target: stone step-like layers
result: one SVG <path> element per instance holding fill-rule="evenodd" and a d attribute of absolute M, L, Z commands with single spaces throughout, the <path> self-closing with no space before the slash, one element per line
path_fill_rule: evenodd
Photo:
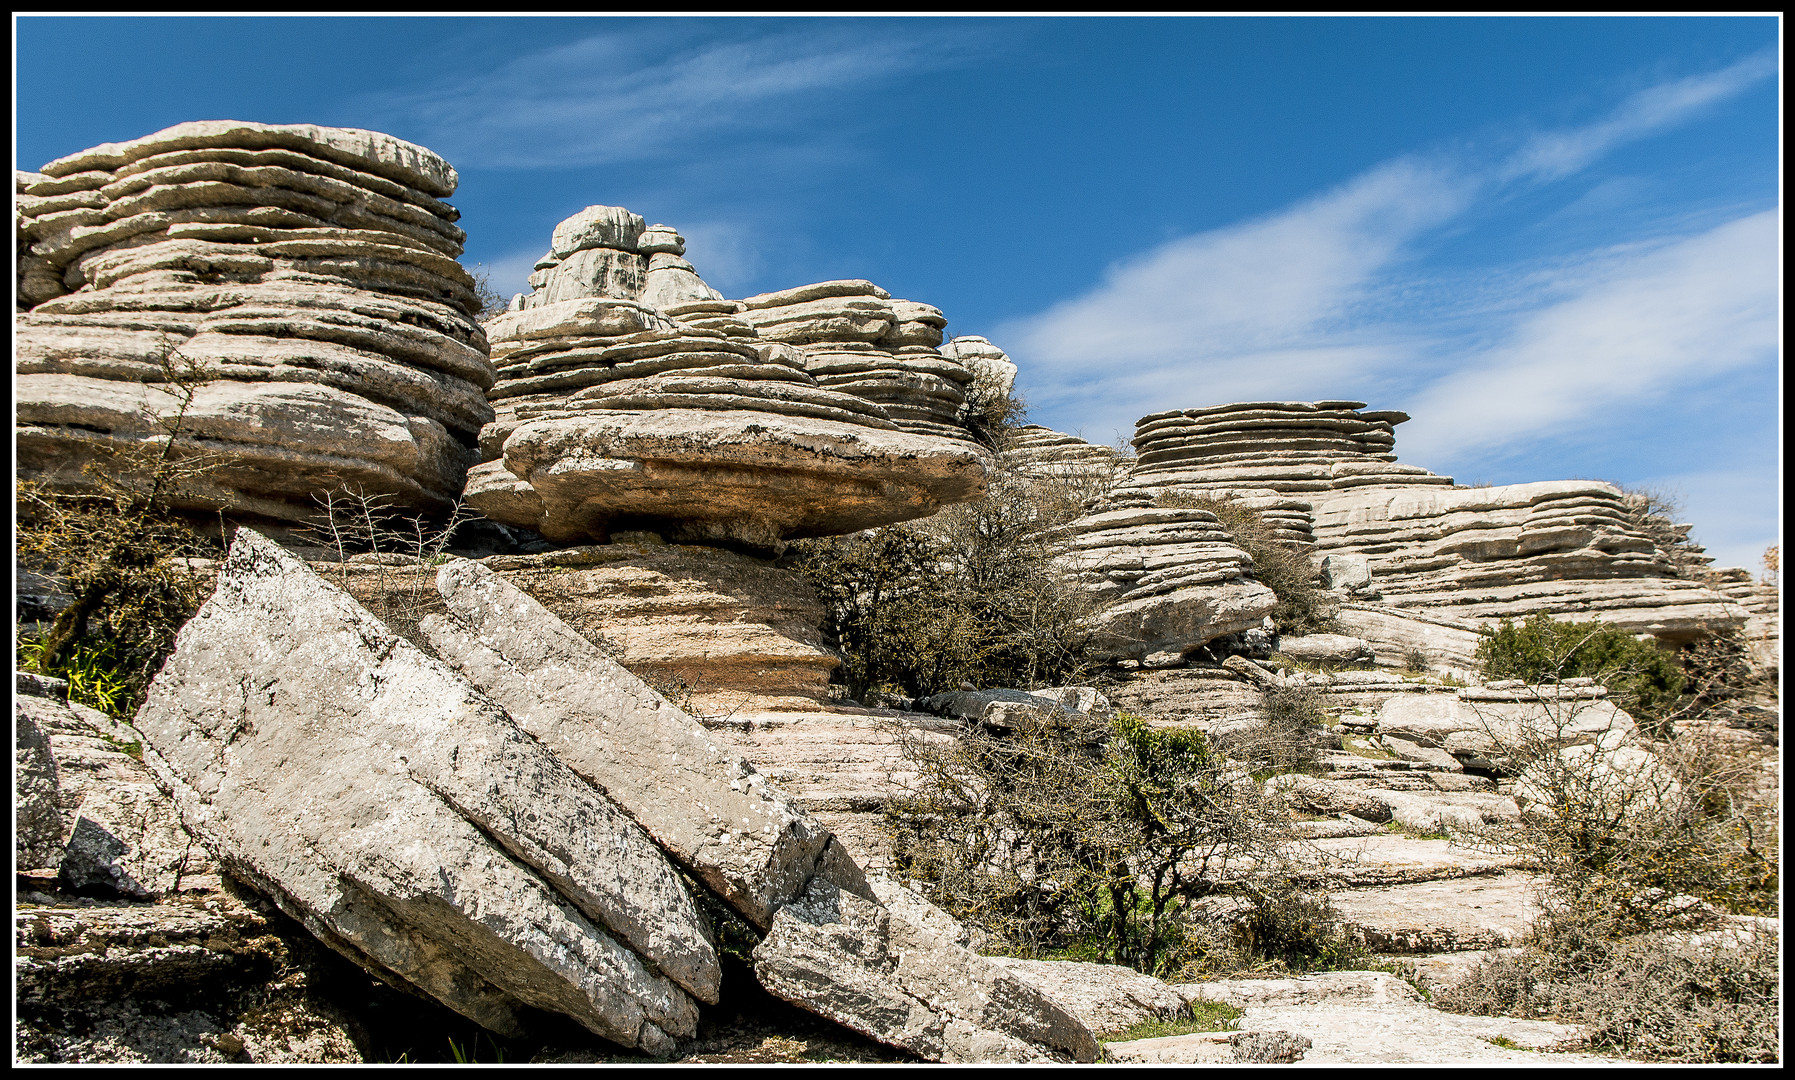
<path fill-rule="evenodd" d="M 769 333 L 751 317 L 755 301 L 728 301 L 713 293 L 682 258 L 683 240 L 668 226 L 645 227 L 639 217 L 617 207 L 591 207 L 560 225 L 533 292 L 514 300 L 510 311 L 489 323 L 497 380 L 488 393 L 496 416 L 479 436 L 483 463 L 470 472 L 467 501 L 495 521 L 530 528 L 561 544 L 609 538 L 613 533 L 649 531 L 681 542 L 720 543 L 774 551 L 789 538 L 846 533 L 925 515 L 982 493 L 989 456 L 963 439 L 901 419 L 928 414 L 930 389 L 913 370 L 863 393 L 831 385 L 832 379 L 853 384 L 863 373 L 845 360 L 825 371 L 791 342 L 803 333 Z M 649 258 L 645 281 L 614 275 L 601 280 L 569 268 L 589 250 Z M 798 305 L 833 302 L 838 289 L 809 287 L 774 295 Z M 905 309 L 906 326 L 939 317 Z M 930 349 L 935 367 L 966 374 Z M 875 336 L 885 336 L 894 324 L 886 317 Z M 952 420 L 961 399 L 943 405 Z"/>
<path fill-rule="evenodd" d="M 394 496 L 397 507 L 437 511 L 458 498 L 478 430 L 492 418 L 483 393 L 494 381 L 471 277 L 456 261 L 465 238 L 445 197 L 455 189 L 455 170 L 427 150 L 376 132 L 208 120 L 184 124 L 130 142 L 96 147 L 19 176 L 20 294 L 15 365 L 22 382 L 17 421 L 22 476 L 66 488 L 90 487 L 89 464 L 127 477 L 145 470 L 179 416 L 178 456 L 212 455 L 219 466 L 175 494 L 175 505 L 194 511 L 226 510 L 297 522 L 317 511 L 312 496 L 345 486 Z M 183 385 L 198 388 L 183 412 Z"/>
<path fill-rule="evenodd" d="M 1242 403 L 1153 414 L 1140 420 L 1134 443 L 1141 456 L 1131 475 L 1118 486 L 1118 494 L 1187 495 L 1236 500 L 1260 510 L 1282 539 L 1320 555 L 1364 555 L 1372 581 L 1357 594 L 1390 606 L 1485 622 L 1543 611 L 1568 620 L 1598 618 L 1675 643 L 1745 621 L 1739 606 L 1697 581 L 1680 578 L 1668 557 L 1634 525 L 1621 491 L 1601 481 L 1562 481 L 1461 488 L 1450 479 L 1395 461 L 1393 428 L 1408 417 L 1395 411 L 1366 411 L 1359 401 Z"/>

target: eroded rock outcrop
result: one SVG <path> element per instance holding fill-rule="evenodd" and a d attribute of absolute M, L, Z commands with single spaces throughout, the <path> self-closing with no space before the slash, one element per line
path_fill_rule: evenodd
<path fill-rule="evenodd" d="M 1113 448 L 1092 444 L 1076 436 L 1063 433 L 1038 425 L 1024 425 L 1011 431 L 1002 455 L 1005 464 L 1024 476 L 1040 479 L 1071 477 L 1100 482 L 1120 478 L 1127 464 Z"/>
<path fill-rule="evenodd" d="M 788 538 L 846 533 L 921 516 L 982 493 L 988 456 L 956 436 L 901 421 L 903 402 L 928 397 L 921 391 L 882 397 L 858 383 L 844 391 L 790 342 L 807 336 L 770 330 L 748 319 L 751 304 L 715 298 L 680 255 L 684 243 L 666 226 L 644 229 L 640 218 L 618 208 L 592 207 L 559 226 L 551 256 L 564 260 L 538 271 L 539 287 L 488 326 L 499 379 L 490 392 L 497 418 L 480 434 L 483 463 L 470 475 L 468 502 L 495 520 L 536 530 L 557 543 L 607 539 L 612 533 L 647 530 L 678 541 L 775 549 Z"/>
<path fill-rule="evenodd" d="M 1252 558 L 1233 544 L 1213 513 L 1206 510 L 1156 507 L 1135 499 L 1108 503 L 1115 507 L 1081 517 L 1060 530 L 1057 565 L 1088 592 L 1096 612 L 1091 618 L 1094 654 L 1110 659 L 1141 659 L 1157 653 L 1182 653 L 1220 637 L 1260 626 L 1278 601 L 1270 589 L 1250 579 Z"/>
<path fill-rule="evenodd" d="M 17 431 L 20 476 L 71 489 L 92 486 L 82 469 L 96 463 L 118 480 L 144 472 L 178 416 L 177 458 L 210 453 L 217 467 L 181 485 L 174 501 L 183 508 L 299 521 L 315 510 L 312 495 L 347 485 L 392 495 L 395 506 L 426 510 L 445 507 L 459 496 L 476 434 L 492 415 L 482 392 L 493 382 L 472 279 L 456 260 L 465 237 L 446 202 L 458 179 L 452 167 L 425 149 L 375 131 L 204 120 L 68 156 L 20 178 L 20 295 L 31 307 L 16 317 Z"/>
<path fill-rule="evenodd" d="M 938 307 L 890 297 L 889 293 L 866 280 L 836 280 L 747 297 L 741 301 L 740 318 L 754 327 L 763 341 L 788 343 L 797 349 L 805 368 L 821 386 L 877 403 L 904 431 L 953 439 L 969 437 L 959 419 L 974 372 L 956 357 L 940 350 L 947 321 Z"/>
<path fill-rule="evenodd" d="M 1184 493 L 1241 501 L 1279 519 L 1293 544 L 1313 543 L 1318 555 L 1365 555 L 1371 580 L 1353 589 L 1359 599 L 1481 622 L 1542 612 L 1569 620 L 1595 618 L 1674 642 L 1744 623 L 1744 614 L 1734 603 L 1696 581 L 1679 579 L 1670 559 L 1632 523 L 1621 491 L 1601 481 L 1556 481 L 1488 487 L 1458 487 L 1447 477 L 1395 461 L 1393 428 L 1408 418 L 1403 413 L 1363 411 L 1363 402 L 1248 402 L 1155 414 L 1141 419 L 1135 439 L 1140 461 L 1121 489 L 1162 496 Z M 1311 519 L 1308 540 L 1301 536 L 1303 514 Z"/>

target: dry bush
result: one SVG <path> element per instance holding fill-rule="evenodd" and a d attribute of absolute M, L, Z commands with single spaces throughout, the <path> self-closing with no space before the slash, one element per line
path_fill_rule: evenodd
<path fill-rule="evenodd" d="M 1274 592 L 1279 600 L 1270 615 L 1281 633 L 1295 635 L 1338 632 L 1336 601 L 1320 583 L 1320 572 L 1310 555 L 1276 539 L 1274 531 L 1257 511 L 1231 500 L 1219 499 L 1188 492 L 1165 492 L 1154 500 L 1157 506 L 1200 509 L 1214 514 L 1233 543 L 1251 557 L 1253 577 Z"/>
<path fill-rule="evenodd" d="M 916 777 L 886 811 L 898 873 L 919 883 L 935 902 L 1021 955 L 1066 955 L 1127 965 L 1154 974 L 1172 974 L 1238 951 L 1228 931 L 1210 922 L 1200 901 L 1230 891 L 1265 892 L 1253 883 L 1281 880 L 1275 868 L 1293 831 L 1284 809 L 1195 732 L 1156 729 L 1125 713 L 1111 721 L 1046 707 L 1015 715 L 1002 733 L 975 727 L 956 740 L 903 733 L 904 758 Z"/>
<path fill-rule="evenodd" d="M 1578 1048 L 1653 1061 L 1696 1063 L 1738 1062 L 1771 1063 L 1780 1060 L 1780 976 L 1778 934 L 1773 930 L 1743 934 L 1734 942 L 1704 940 L 1685 933 L 1662 932 L 1619 939 L 1556 919 L 1539 924 L 1518 954 L 1484 961 L 1458 984 L 1436 994 L 1432 1004 L 1449 1012 L 1555 1018 L 1584 1027 Z"/>
<path fill-rule="evenodd" d="M 1326 715 L 1323 696 L 1317 689 L 1301 686 L 1289 686 L 1266 690 L 1261 699 L 1262 725 L 1216 736 L 1217 745 L 1231 756 L 1247 762 L 1256 773 L 1309 771 L 1314 768 L 1322 745 Z"/>
<path fill-rule="evenodd" d="M 83 490 L 68 491 L 28 482 L 16 486 L 17 556 L 22 567 L 56 581 L 71 599 L 43 633 L 21 633 L 18 639 L 20 665 L 40 673 L 68 678 L 73 698 L 122 718 L 134 713 L 156 671 L 173 647 L 175 635 L 204 599 L 206 583 L 184 562 L 188 557 L 217 555 L 218 545 L 169 508 L 186 497 L 192 485 L 219 466 L 217 456 L 179 447 L 193 394 L 207 379 L 201 366 L 167 345 L 158 357 L 164 380 L 159 386 L 175 406 L 171 415 L 145 414 L 163 434 L 143 447 L 118 450 L 85 468 Z"/>

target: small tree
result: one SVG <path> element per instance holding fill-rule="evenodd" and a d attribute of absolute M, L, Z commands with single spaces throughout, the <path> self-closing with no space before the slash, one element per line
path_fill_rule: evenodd
<path fill-rule="evenodd" d="M 1161 730 L 1124 713 L 1112 721 L 1051 708 L 1015 712 L 1002 733 L 975 727 L 956 740 L 905 733 L 904 754 L 916 777 L 904 795 L 887 805 L 898 872 L 921 882 L 936 902 L 1027 954 L 1064 950 L 1158 974 L 1173 971 L 1187 963 L 1202 917 L 1194 902 L 1228 888 L 1275 864 L 1291 831 L 1287 814 L 1195 731 Z"/>

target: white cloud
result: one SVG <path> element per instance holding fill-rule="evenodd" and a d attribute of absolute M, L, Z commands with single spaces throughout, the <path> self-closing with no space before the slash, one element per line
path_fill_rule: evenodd
<path fill-rule="evenodd" d="M 1600 271 L 1575 295 L 1521 318 L 1505 341 L 1486 352 L 1465 357 L 1460 371 L 1436 382 L 1406 406 L 1416 417 L 1403 431 L 1404 457 L 1425 461 L 1503 445 L 1625 407 L 1627 403 L 1747 365 L 1774 360 L 1778 343 L 1778 212 L 1766 210 L 1636 256 L 1617 268 L 1603 258 Z"/>
<path fill-rule="evenodd" d="M 708 284 L 729 296 L 745 295 L 748 285 L 767 265 L 763 249 L 752 229 L 740 223 L 721 221 L 675 222 L 687 243 L 686 257 Z"/>
<path fill-rule="evenodd" d="M 1257 397 L 1312 393 L 1325 386 L 1350 385 L 1406 351 L 1398 335 L 1354 329 L 1349 316 L 1416 237 L 1458 214 L 1470 192 L 1462 178 L 1418 160 L 1398 160 L 1307 202 L 1267 218 L 1172 241 L 1136 259 L 1112 267 L 1099 288 L 1033 318 L 1001 327 L 997 337 L 1024 365 L 1037 407 L 1076 401 L 1082 415 L 1094 390 L 1130 416 L 1124 421 L 1105 416 L 1094 423 L 1105 429 L 1161 407 L 1167 392 L 1181 400 L 1226 401 L 1237 395 Z"/>
<path fill-rule="evenodd" d="M 802 129 L 814 109 L 832 106 L 840 92 L 903 72 L 943 63 L 957 52 L 950 42 L 922 40 L 889 20 L 871 20 L 846 26 L 812 25 L 745 38 L 694 44 L 670 41 L 665 28 L 591 36 L 511 60 L 488 73 L 456 79 L 377 103 L 377 111 L 394 115 L 392 123 L 413 129 L 432 147 L 467 166 L 496 168 L 569 167 L 661 158 L 751 130 Z"/>
<path fill-rule="evenodd" d="M 1580 170 L 1616 146 L 1654 133 L 1686 120 L 1707 107 L 1734 96 L 1763 79 L 1775 76 L 1778 65 L 1774 51 L 1756 54 L 1720 70 L 1650 87 L 1631 96 L 1602 121 L 1585 126 L 1541 134 L 1529 139 L 1500 172 L 1502 179 L 1558 179 Z"/>
<path fill-rule="evenodd" d="M 1322 195 L 1261 219 L 1174 240 L 1111 267 L 1098 287 L 1043 312 L 999 327 L 993 335 L 1021 365 L 1021 382 L 1039 422 L 1131 430 L 1136 417 L 1170 408 L 1239 400 L 1407 397 L 1415 388 L 1469 363 L 1475 370 L 1446 378 L 1412 405 L 1419 419 L 1403 431 L 1404 456 L 1441 444 L 1437 432 L 1486 447 L 1572 421 L 1626 394 L 1656 392 L 1684 378 L 1763 355 L 1766 330 L 1774 332 L 1775 220 L 1761 215 L 1720 226 L 1693 238 L 1651 241 L 1425 279 L 1413 267 L 1465 212 L 1522 184 L 1539 184 L 1577 171 L 1624 142 L 1654 134 L 1756 84 L 1775 70 L 1774 58 L 1759 55 L 1714 72 L 1653 86 L 1628 98 L 1597 123 L 1533 137 L 1512 158 L 1479 164 L 1469 153 L 1396 159 Z"/>

